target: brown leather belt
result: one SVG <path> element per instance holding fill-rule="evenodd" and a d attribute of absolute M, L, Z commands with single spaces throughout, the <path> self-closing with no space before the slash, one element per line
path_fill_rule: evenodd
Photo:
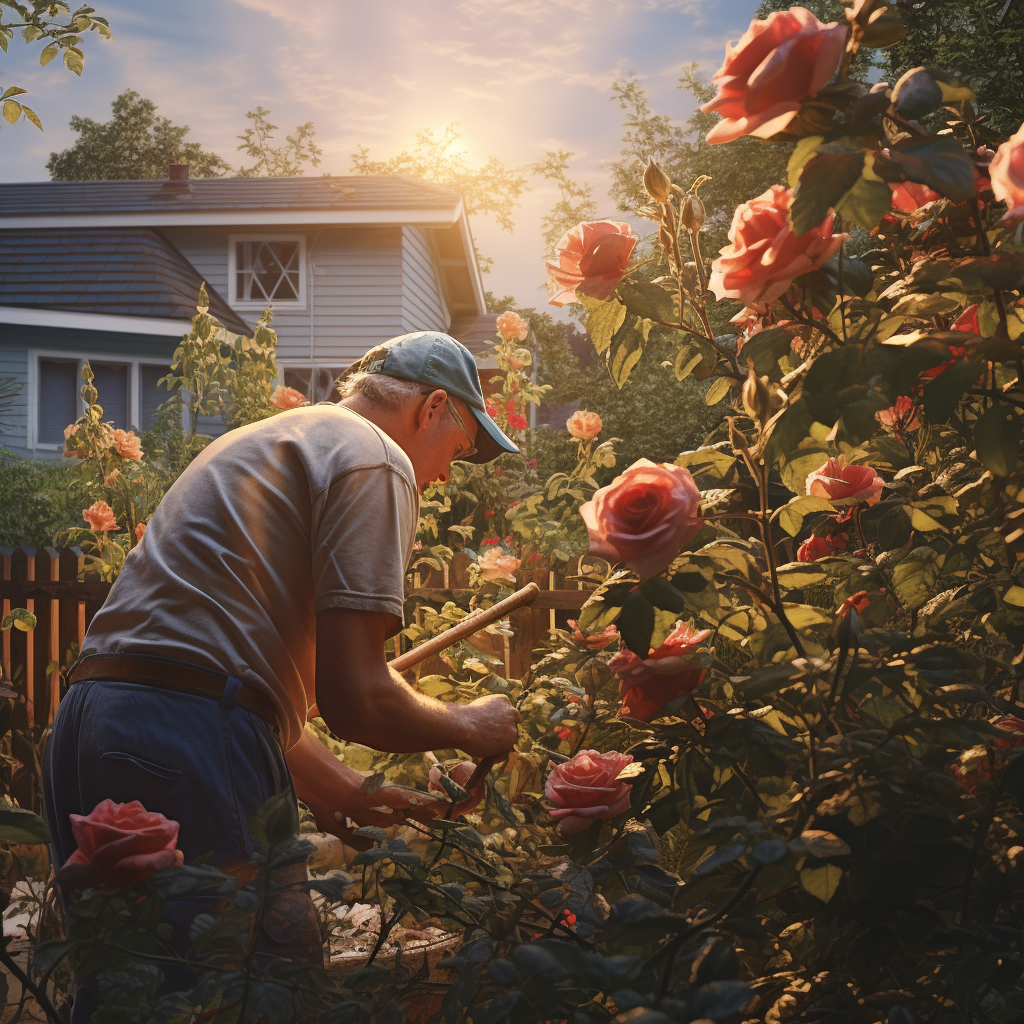
<path fill-rule="evenodd" d="M 68 676 L 69 684 L 82 680 L 110 680 L 141 684 L 216 700 L 221 700 L 230 678 L 227 674 L 188 663 L 157 656 L 139 655 L 108 655 L 100 654 L 83 657 L 73 666 Z M 234 698 L 235 703 L 260 716 L 278 732 L 278 726 L 274 705 L 269 698 L 243 683 Z"/>

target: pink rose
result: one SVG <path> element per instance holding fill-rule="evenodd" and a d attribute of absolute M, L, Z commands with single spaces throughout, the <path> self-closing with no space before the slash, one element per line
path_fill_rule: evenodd
<path fill-rule="evenodd" d="M 458 785 L 465 788 L 477 767 L 473 761 L 460 761 L 455 763 L 447 762 L 447 776 Z M 456 818 L 461 814 L 473 809 L 483 799 L 486 782 L 485 778 L 474 787 L 468 800 L 455 805 L 451 813 L 452 818 Z M 428 789 L 432 791 L 446 793 L 440 782 L 440 777 L 444 773 L 440 764 L 433 764 L 429 770 L 428 777 L 429 782 Z"/>
<path fill-rule="evenodd" d="M 572 414 L 566 423 L 566 428 L 571 435 L 581 440 L 586 441 L 590 440 L 602 430 L 602 422 L 600 416 L 593 412 L 580 410 Z"/>
<path fill-rule="evenodd" d="M 82 512 L 82 516 L 92 530 L 99 532 L 113 531 L 119 529 L 112 508 L 104 501 L 100 500 Z"/>
<path fill-rule="evenodd" d="M 806 494 L 826 498 L 834 505 L 840 506 L 864 503 L 872 505 L 878 502 L 884 485 L 883 479 L 869 466 L 847 465 L 845 456 L 830 458 L 822 467 L 808 475 L 806 482 Z"/>
<path fill-rule="evenodd" d="M 698 515 L 701 496 L 688 470 L 670 463 L 657 464 L 641 458 L 609 485 L 597 490 L 593 498 L 581 506 L 580 511 L 588 530 L 591 554 L 624 564 L 644 578 L 656 575 L 667 567 L 682 547 L 699 532 L 704 523 Z"/>
<path fill-rule="evenodd" d="M 618 640 L 619 636 L 617 628 L 614 623 L 599 632 L 585 636 L 579 628 L 577 620 L 568 619 L 567 624 L 573 632 L 572 637 L 574 643 L 581 647 L 585 647 L 592 650 L 601 650 Z"/>
<path fill-rule="evenodd" d="M 108 799 L 98 804 L 88 816 L 70 815 L 71 826 L 78 848 L 57 873 L 56 880 L 67 892 L 98 886 L 105 891 L 111 892 L 131 886 L 159 871 L 183 863 L 183 854 L 175 848 L 180 825 L 161 814 L 147 812 L 139 801 L 118 804 Z"/>
<path fill-rule="evenodd" d="M 707 135 L 708 144 L 725 143 L 747 134 L 766 139 L 784 130 L 797 114 L 804 99 L 816 93 L 828 83 L 840 65 L 846 42 L 847 27 L 834 22 L 823 24 L 806 8 L 794 7 L 787 11 L 772 13 L 764 20 L 754 20 L 736 45 L 727 44 L 725 61 L 712 80 L 719 88 L 718 95 L 700 109 L 717 113 L 723 118 Z"/>
<path fill-rule="evenodd" d="M 996 199 L 1006 203 L 1007 210 L 1001 219 L 1002 224 L 1012 225 L 1024 220 L 1024 124 L 1016 134 L 999 146 L 989 165 L 988 169 L 991 187 Z"/>
<path fill-rule="evenodd" d="M 847 536 L 842 533 L 835 533 L 828 536 L 819 536 L 813 535 L 805 540 L 800 546 L 797 553 L 797 560 L 801 562 L 811 562 L 823 557 L 828 557 L 836 552 L 845 550 L 847 546 Z"/>
<path fill-rule="evenodd" d="M 481 579 L 488 582 L 514 582 L 514 572 L 520 568 L 520 560 L 509 554 L 505 554 L 499 547 L 491 547 L 479 556 L 476 563 L 480 570 Z"/>
<path fill-rule="evenodd" d="M 913 212 L 932 202 L 942 198 L 940 194 L 934 191 L 925 185 L 908 181 L 899 183 L 888 183 L 892 193 L 892 208 L 905 212 Z"/>
<path fill-rule="evenodd" d="M 633 249 L 638 239 L 629 224 L 608 220 L 584 222 L 565 233 L 556 248 L 556 262 L 546 262 L 549 282 L 557 288 L 549 303 L 559 306 L 578 300 L 580 294 L 601 300 L 609 297 L 624 275 Z"/>
<path fill-rule="evenodd" d="M 129 460 L 141 460 L 143 453 L 141 447 L 141 439 L 132 432 L 121 429 L 113 429 L 113 446 L 119 456 Z"/>
<path fill-rule="evenodd" d="M 893 431 L 898 425 L 901 429 L 916 430 L 921 426 L 915 402 L 907 396 L 900 396 L 891 407 L 876 413 L 876 417 L 882 426 Z"/>
<path fill-rule="evenodd" d="M 529 334 L 529 323 L 518 314 L 512 311 L 507 311 L 499 316 L 496 321 L 496 327 L 502 337 L 506 340 L 524 341 Z"/>
<path fill-rule="evenodd" d="M 838 250 L 846 234 L 832 234 L 834 212 L 830 211 L 821 225 L 800 236 L 795 235 L 788 218 L 793 192 L 774 184 L 763 194 L 739 206 L 735 212 L 729 233 L 730 245 L 721 250 L 721 255 L 714 261 L 709 286 L 719 299 L 734 298 L 749 304 L 768 304 L 783 295 L 795 278 L 820 267 Z"/>
<path fill-rule="evenodd" d="M 283 386 L 277 386 L 272 394 L 270 398 L 270 403 L 277 408 L 284 410 L 288 410 L 309 404 L 307 397 L 294 388 Z"/>
<path fill-rule="evenodd" d="M 690 693 L 703 679 L 706 669 L 692 660 L 700 645 L 712 635 L 711 629 L 696 631 L 686 622 L 679 622 L 658 649 L 651 649 L 647 658 L 643 659 L 627 649 L 620 650 L 609 662 L 609 668 L 620 676 L 621 713 L 648 722 L 667 704 L 678 696 Z"/>
<path fill-rule="evenodd" d="M 629 809 L 630 783 L 615 780 L 624 767 L 633 761 L 633 756 L 614 751 L 581 750 L 566 762 L 553 766 L 545 783 L 545 795 L 554 806 L 549 813 L 558 820 L 562 834 L 568 837 L 584 831 L 593 820 L 613 818 Z"/>

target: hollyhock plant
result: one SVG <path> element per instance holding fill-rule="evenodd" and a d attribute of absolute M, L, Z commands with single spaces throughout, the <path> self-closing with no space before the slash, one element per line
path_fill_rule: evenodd
<path fill-rule="evenodd" d="M 707 135 L 708 144 L 728 143 L 744 135 L 767 139 L 784 130 L 799 112 L 802 101 L 827 85 L 839 67 L 846 43 L 847 27 L 835 22 L 824 24 L 805 8 L 793 7 L 786 11 L 771 13 L 766 20 L 754 20 L 736 45 L 727 44 L 724 63 L 711 80 L 718 88 L 718 95 L 700 109 L 719 114 L 722 119 Z"/>
<path fill-rule="evenodd" d="M 176 848 L 179 824 L 159 813 L 148 812 L 138 800 L 120 804 L 107 799 L 96 806 L 88 816 L 70 814 L 71 828 L 78 848 L 56 874 L 55 879 L 65 891 L 78 890 L 94 887 L 111 892 L 129 887 L 157 872 L 183 863 L 183 853 Z"/>
<path fill-rule="evenodd" d="M 620 677 L 621 714 L 649 722 L 664 706 L 677 697 L 690 693 L 703 679 L 706 669 L 695 662 L 694 658 L 701 646 L 712 634 L 711 629 L 695 630 L 688 622 L 680 621 L 673 629 L 659 647 L 651 649 L 647 658 L 642 659 L 627 648 L 620 651 L 609 661 L 609 668 Z"/>
<path fill-rule="evenodd" d="M 813 496 L 824 497 L 837 506 L 855 505 L 862 503 L 872 505 L 878 502 L 885 482 L 870 466 L 848 465 L 844 455 L 837 458 L 830 458 L 823 466 L 809 474 L 806 480 L 806 493 Z"/>
<path fill-rule="evenodd" d="M 828 557 L 839 551 L 845 551 L 847 547 L 847 537 L 845 533 L 835 533 L 825 536 L 819 536 L 813 535 L 805 540 L 800 546 L 797 552 L 797 560 L 801 562 L 811 562 L 824 557 Z"/>
<path fill-rule="evenodd" d="M 281 410 L 289 410 L 310 404 L 306 396 L 294 388 L 278 385 L 270 396 L 270 404 Z"/>
<path fill-rule="evenodd" d="M 736 209 L 729 232 L 730 243 L 713 263 L 709 287 L 719 299 L 731 298 L 741 300 L 749 306 L 770 304 L 784 294 L 795 278 L 818 268 L 838 250 L 847 235 L 833 233 L 834 212 L 830 211 L 819 226 L 797 237 L 788 218 L 793 198 L 792 191 L 780 185 L 774 185 L 761 195 L 741 205 Z"/>
<path fill-rule="evenodd" d="M 578 300 L 581 295 L 599 299 L 608 298 L 625 273 L 633 250 L 638 240 L 632 228 L 626 223 L 608 220 L 583 222 L 564 234 L 556 247 L 556 260 L 546 264 L 549 281 L 555 290 L 548 302 L 559 307 Z"/>
<path fill-rule="evenodd" d="M 988 167 L 988 173 L 995 198 L 1006 204 L 1007 208 L 1001 219 L 1002 224 L 1014 225 L 1024 220 L 1024 124 L 1015 135 L 999 146 Z"/>
<path fill-rule="evenodd" d="M 82 516 L 92 530 L 99 532 L 115 531 L 119 528 L 112 509 L 105 501 L 99 500 L 82 512 Z"/>
<path fill-rule="evenodd" d="M 545 782 L 544 790 L 546 798 L 554 805 L 550 810 L 564 836 L 569 837 L 584 831 L 594 820 L 611 819 L 629 809 L 630 785 L 628 781 L 617 781 L 617 777 L 624 768 L 633 761 L 633 756 L 612 750 L 605 752 L 590 749 L 580 751 L 567 761 L 552 767 Z"/>
<path fill-rule="evenodd" d="M 602 430 L 602 421 L 599 415 L 594 412 L 579 410 L 571 415 L 566 423 L 566 428 L 571 435 L 582 441 L 588 441 L 595 437 Z"/>
<path fill-rule="evenodd" d="M 668 566 L 682 547 L 698 533 L 704 523 L 699 514 L 701 496 L 688 469 L 667 463 L 657 464 L 641 458 L 608 485 L 597 490 L 592 499 L 581 506 L 580 511 L 588 530 L 591 554 L 622 563 L 645 578 L 658 574 Z"/>
<path fill-rule="evenodd" d="M 505 340 L 525 341 L 529 332 L 529 324 L 523 317 L 512 311 L 507 311 L 498 316 L 496 323 L 497 330 Z"/>

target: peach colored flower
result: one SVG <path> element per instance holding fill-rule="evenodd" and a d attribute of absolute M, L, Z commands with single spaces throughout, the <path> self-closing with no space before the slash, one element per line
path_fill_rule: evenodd
<path fill-rule="evenodd" d="M 719 299 L 732 298 L 751 304 L 769 304 L 784 294 L 794 279 L 821 266 L 838 250 L 846 235 L 833 233 L 834 212 L 830 211 L 821 225 L 800 236 L 795 235 L 788 218 L 793 193 L 780 185 L 773 185 L 763 194 L 739 206 L 735 212 L 729 233 L 730 245 L 721 250 L 721 255 L 714 261 L 709 286 Z"/>
<path fill-rule="evenodd" d="M 1002 224 L 1012 225 L 1024 220 L 1024 124 L 1015 134 L 999 146 L 989 165 L 988 171 L 992 189 L 996 199 L 1006 203 L 1007 210 L 1001 219 Z"/>
<path fill-rule="evenodd" d="M 63 457 L 77 457 L 81 459 L 86 457 L 86 452 L 84 446 L 76 447 L 69 447 L 69 440 L 77 435 L 80 424 L 74 423 L 64 428 L 65 451 L 63 453 Z"/>
<path fill-rule="evenodd" d="M 183 863 L 183 853 L 175 848 L 180 824 L 158 813 L 147 812 L 139 801 L 118 804 L 108 799 L 98 804 L 88 816 L 70 814 L 71 829 L 78 847 L 56 875 L 56 881 L 67 892 L 99 886 L 103 891 L 112 892 L 129 887 L 157 872 Z"/>
<path fill-rule="evenodd" d="M 620 771 L 633 761 L 633 756 L 614 751 L 581 750 L 566 762 L 553 766 L 545 782 L 545 796 L 555 806 L 549 811 L 558 821 L 563 836 L 571 836 L 582 832 L 595 820 L 613 818 L 629 809 L 630 785 L 628 781 L 616 781 Z"/>
<path fill-rule="evenodd" d="M 561 306 L 579 299 L 582 294 L 599 300 L 609 297 L 626 272 L 630 256 L 638 240 L 632 228 L 626 223 L 607 220 L 593 222 L 583 222 L 564 234 L 556 248 L 556 262 L 546 262 L 549 281 L 555 288 L 555 293 L 549 300 L 550 304 Z"/>
<path fill-rule="evenodd" d="M 527 321 L 514 311 L 506 311 L 499 316 L 496 321 L 496 326 L 502 337 L 506 340 L 524 341 L 529 334 L 529 325 Z"/>
<path fill-rule="evenodd" d="M 836 533 L 826 536 L 813 535 L 805 540 L 800 546 L 797 553 L 797 560 L 801 562 L 811 562 L 823 557 L 827 557 L 839 551 L 845 550 L 847 546 L 847 538 L 845 533 Z"/>
<path fill-rule="evenodd" d="M 599 632 L 584 636 L 578 626 L 577 620 L 568 619 L 567 624 L 572 631 L 572 638 L 574 643 L 581 647 L 585 647 L 592 650 L 603 650 L 619 638 L 618 630 L 614 623 Z"/>
<path fill-rule="evenodd" d="M 270 398 L 270 403 L 277 408 L 284 410 L 288 410 L 303 406 L 310 404 L 305 395 L 293 388 L 279 385 L 275 389 Z"/>
<path fill-rule="evenodd" d="M 700 109 L 717 113 L 723 118 L 707 135 L 708 144 L 725 143 L 747 134 L 766 139 L 784 130 L 797 114 L 804 99 L 816 93 L 828 83 L 838 68 L 844 52 L 847 26 L 832 22 L 824 24 L 805 8 L 794 7 L 786 11 L 770 14 L 766 20 L 754 20 L 736 45 L 727 44 L 724 63 L 711 79 L 718 87 L 718 95 Z"/>
<path fill-rule="evenodd" d="M 135 528 L 135 535 L 137 542 L 142 540 L 147 528 L 147 523 L 138 523 Z"/>
<path fill-rule="evenodd" d="M 509 361 L 511 368 L 518 371 L 532 364 L 532 355 L 528 349 L 522 348 L 517 348 L 512 354 Z"/>
<path fill-rule="evenodd" d="M 907 181 L 899 183 L 888 183 L 892 194 L 892 207 L 903 212 L 913 212 L 932 202 L 942 198 L 940 194 L 922 184 Z"/>
<path fill-rule="evenodd" d="M 915 402 L 907 396 L 899 396 L 892 406 L 875 414 L 881 425 L 892 431 L 898 424 L 902 429 L 911 430 L 916 430 L 921 426 Z"/>
<path fill-rule="evenodd" d="M 141 460 L 143 453 L 141 447 L 141 439 L 131 431 L 127 431 L 118 428 L 113 430 L 113 446 L 120 458 L 131 460 Z"/>
<path fill-rule="evenodd" d="M 602 422 L 600 416 L 595 412 L 580 410 L 572 414 L 566 423 L 566 428 L 572 436 L 584 441 L 588 441 L 595 437 L 602 429 Z"/>
<path fill-rule="evenodd" d="M 108 487 L 112 486 L 121 474 L 120 470 L 115 468 L 108 474 L 104 480 L 104 485 Z"/>
<path fill-rule="evenodd" d="M 643 659 L 628 649 L 621 649 L 609 662 L 609 668 L 620 677 L 621 713 L 648 722 L 667 704 L 678 696 L 690 693 L 703 679 L 707 670 L 693 660 L 701 644 L 713 634 L 710 629 L 696 631 L 688 622 L 680 621 L 659 647 L 651 649 L 647 658 Z"/>
<path fill-rule="evenodd" d="M 479 556 L 476 563 L 480 571 L 481 579 L 488 582 L 514 582 L 514 573 L 520 566 L 520 560 L 514 556 L 506 553 L 499 547 L 489 547 L 487 551 Z"/>
<path fill-rule="evenodd" d="M 837 506 L 854 505 L 863 502 L 871 506 L 879 501 L 884 481 L 871 467 L 862 465 L 848 465 L 842 454 L 838 459 L 830 458 L 823 466 L 809 474 L 806 480 L 806 493 L 813 496 L 824 497 Z"/>
<path fill-rule="evenodd" d="M 699 532 L 704 523 L 698 515 L 701 496 L 688 470 L 672 464 L 657 464 L 641 458 L 605 487 L 598 489 L 592 499 L 581 506 L 580 511 L 588 530 L 591 554 L 621 562 L 644 578 L 656 575 L 667 567 L 682 547 Z"/>
<path fill-rule="evenodd" d="M 92 530 L 99 532 L 113 531 L 119 529 L 112 508 L 104 501 L 100 500 L 82 512 L 83 518 Z"/>

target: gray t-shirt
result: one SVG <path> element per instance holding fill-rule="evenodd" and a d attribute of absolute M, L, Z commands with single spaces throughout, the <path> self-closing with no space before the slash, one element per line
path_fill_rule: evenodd
<path fill-rule="evenodd" d="M 152 518 L 141 543 L 131 552 L 105 604 L 90 625 L 82 653 L 140 653 L 176 658 L 231 673 L 270 697 L 277 710 L 285 750 L 297 742 L 315 695 L 315 615 L 334 606 L 390 615 L 389 634 L 402 627 L 405 570 L 411 555 L 418 521 L 418 493 L 413 468 L 406 454 L 379 427 L 341 406 L 321 405 L 284 412 L 265 421 L 232 431 L 210 444 L 173 484 Z"/>

